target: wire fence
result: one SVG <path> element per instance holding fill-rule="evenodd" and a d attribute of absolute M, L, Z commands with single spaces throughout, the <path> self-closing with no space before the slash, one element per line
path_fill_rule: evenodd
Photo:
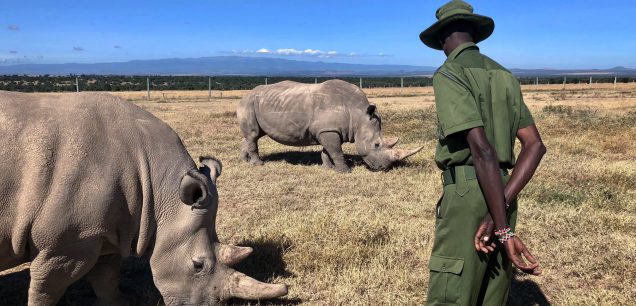
<path fill-rule="evenodd" d="M 404 88 L 432 86 L 432 76 L 384 77 L 292 77 L 240 76 L 107 76 L 96 75 L 45 76 L 14 76 L 0 76 L 0 90 L 27 92 L 63 92 L 86 91 L 107 91 L 111 92 L 128 91 L 151 91 L 200 90 L 215 91 L 240 90 L 251 90 L 257 86 L 271 84 L 285 80 L 290 80 L 305 83 L 319 83 L 332 79 L 340 79 L 364 88 Z M 632 83 L 636 82 L 636 76 L 560 76 L 538 77 L 517 77 L 522 85 L 562 85 L 564 89 L 568 85 L 576 85 L 611 84 Z"/>

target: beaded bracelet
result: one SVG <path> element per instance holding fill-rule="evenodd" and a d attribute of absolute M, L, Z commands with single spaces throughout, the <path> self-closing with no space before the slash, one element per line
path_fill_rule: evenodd
<path fill-rule="evenodd" d="M 497 236 L 500 242 L 503 243 L 515 236 L 515 234 L 510 227 L 505 227 L 505 228 L 495 231 L 495 236 Z"/>

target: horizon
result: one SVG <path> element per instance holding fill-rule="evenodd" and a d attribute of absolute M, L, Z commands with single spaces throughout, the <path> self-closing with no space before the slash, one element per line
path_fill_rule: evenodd
<path fill-rule="evenodd" d="M 436 69 L 436 66 L 424 65 L 396 64 L 370 63 L 371 64 L 363 64 L 342 62 L 326 61 L 321 59 L 313 60 L 300 58 L 299 59 L 276 57 L 262 57 L 242 55 L 214 55 L 212 56 L 190 57 L 181 58 L 177 57 L 168 58 L 146 59 L 136 59 L 107 62 L 96 62 L 80 63 L 74 62 L 52 63 L 21 63 L 5 65 L 0 65 L 0 67 L 8 67 L 26 65 L 80 65 L 117 64 L 141 61 L 181 60 L 193 60 L 210 58 L 227 57 L 249 58 L 260 59 L 279 59 L 291 61 L 336 64 L 350 64 L 357 65 L 380 66 L 410 66 L 412 67 Z M 595 68 L 587 68 L 583 67 L 579 68 L 566 68 L 562 69 L 549 67 L 523 68 L 515 67 L 508 67 L 509 70 L 533 70 L 540 71 L 544 70 L 565 71 L 584 71 L 580 73 L 587 71 L 607 71 L 617 69 L 636 70 L 635 68 L 619 65 L 619 66 Z"/>
<path fill-rule="evenodd" d="M 106 3 L 90 3 L 31 1 L 5 4 L 0 14 L 0 65 L 89 63 L 104 63 L 177 58 L 194 58 L 224 56 L 243 56 L 334 63 L 377 65 L 439 66 L 446 59 L 441 51 L 429 49 L 419 41 L 418 34 L 434 22 L 435 10 L 447 1 L 406 1 L 395 3 L 326 0 L 319 3 L 296 2 L 289 0 L 263 3 L 254 1 L 235 2 L 197 1 L 185 5 L 164 1 L 133 3 L 118 0 Z M 546 69 L 563 70 L 608 69 L 616 67 L 636 67 L 636 59 L 631 55 L 636 49 L 636 34 L 627 30 L 636 8 L 625 0 L 606 1 L 602 5 L 590 0 L 578 1 L 575 7 L 566 3 L 495 3 L 484 0 L 469 1 L 475 8 L 475 13 L 490 16 L 495 20 L 496 28 L 492 36 L 479 44 L 481 51 L 510 69 Z M 609 48 L 597 42 L 601 37 L 613 44 Z"/>

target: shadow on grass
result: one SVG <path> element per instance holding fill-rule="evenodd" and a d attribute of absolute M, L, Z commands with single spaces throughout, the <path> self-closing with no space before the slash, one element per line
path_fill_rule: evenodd
<path fill-rule="evenodd" d="M 29 273 L 29 268 L 24 270 L 0 276 L 0 305 L 26 305 L 27 303 L 28 290 L 30 278 Z"/>
<path fill-rule="evenodd" d="M 302 151 L 288 151 L 286 152 L 278 152 L 262 156 L 262 160 L 265 162 L 272 161 L 282 161 L 294 165 L 303 165 L 307 166 L 316 165 L 321 165 L 322 163 L 320 152 Z M 361 156 L 358 155 L 344 154 L 345 161 L 350 168 L 359 167 L 363 167 L 370 171 L 377 171 L 370 168 L 365 164 Z M 384 171 L 389 171 L 393 169 L 414 167 L 412 166 L 414 165 L 407 160 L 401 160 L 393 163 L 386 170 L 379 170 L 379 172 Z"/>
<path fill-rule="evenodd" d="M 264 162 L 273 161 L 284 161 L 290 164 L 295 165 L 321 165 L 322 163 L 320 152 L 302 151 L 287 151 L 283 152 L 272 153 L 261 157 Z M 362 159 L 359 155 L 344 154 L 345 161 L 349 167 L 359 166 L 363 166 L 365 165 Z"/>
<path fill-rule="evenodd" d="M 242 241 L 236 245 L 252 247 L 254 250 L 252 254 L 242 262 L 237 264 L 233 268 L 254 278 L 262 282 L 269 282 L 273 279 L 279 277 L 294 277 L 294 274 L 287 270 L 286 264 L 283 260 L 283 253 L 288 249 L 292 247 L 292 242 L 283 237 L 279 240 L 272 240 L 258 239 Z M 296 305 L 302 303 L 302 300 L 295 298 L 288 299 L 283 298 L 263 301 L 258 303 L 237 299 L 228 300 L 228 305 Z"/>
<path fill-rule="evenodd" d="M 521 280 L 515 277 L 511 285 L 508 301 L 508 306 L 547 306 L 551 305 L 547 298 L 537 283 L 529 279 L 525 279 Z"/>

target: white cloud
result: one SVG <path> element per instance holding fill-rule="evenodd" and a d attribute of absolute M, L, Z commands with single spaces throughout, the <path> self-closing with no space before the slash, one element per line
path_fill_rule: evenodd
<path fill-rule="evenodd" d="M 323 51 L 319 49 L 315 49 L 309 48 L 305 49 L 283 48 L 272 50 L 266 48 L 262 48 L 255 51 L 249 49 L 241 50 L 232 49 L 231 51 L 220 51 L 220 53 L 243 54 L 268 55 L 293 56 L 302 56 L 322 58 L 349 57 L 382 57 L 391 56 L 382 52 L 374 54 L 351 52 L 341 52 L 333 50 L 329 51 Z"/>
<path fill-rule="evenodd" d="M 302 51 L 294 49 L 295 48 L 285 48 L 283 49 L 277 49 L 276 54 L 283 55 L 299 55 L 303 53 Z"/>
<path fill-rule="evenodd" d="M 307 49 L 303 51 L 304 54 L 313 55 L 319 55 L 324 53 L 323 51 L 319 50 L 309 49 Z"/>
<path fill-rule="evenodd" d="M 19 26 L 15 25 L 10 25 L 6 28 L 9 30 L 14 31 L 18 31 L 20 30 Z"/>

